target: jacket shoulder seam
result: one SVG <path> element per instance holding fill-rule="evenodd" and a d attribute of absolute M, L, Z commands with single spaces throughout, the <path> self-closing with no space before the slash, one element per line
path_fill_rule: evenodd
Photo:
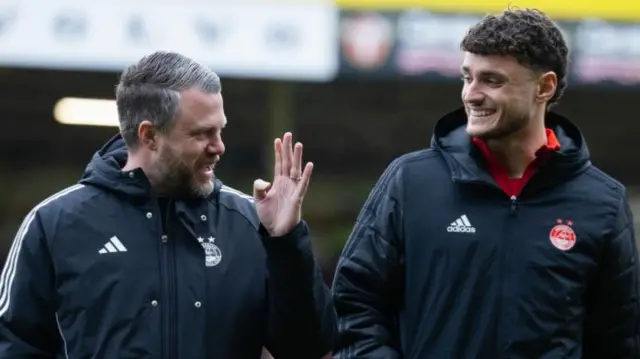
<path fill-rule="evenodd" d="M 392 181 L 394 181 L 404 167 L 408 164 L 424 160 L 438 155 L 433 149 L 429 148 L 407 153 L 398 157 L 391 162 L 384 171 L 372 189 L 367 199 L 363 205 L 360 213 L 356 219 L 355 229 L 350 237 L 354 239 L 347 243 L 342 252 L 341 257 L 346 258 L 350 258 L 363 237 L 364 228 L 364 224 L 370 221 L 376 216 L 375 209 L 387 194 L 387 191 Z"/>
<path fill-rule="evenodd" d="M 426 160 L 440 156 L 437 150 L 430 148 L 424 149 L 415 151 L 407 153 L 397 158 L 394 162 L 398 162 L 400 164 L 407 164 L 424 160 Z"/>
<path fill-rule="evenodd" d="M 613 190 L 619 195 L 617 199 L 623 198 L 625 191 L 625 186 L 621 183 L 615 179 L 605 173 L 597 167 L 592 165 L 588 170 L 587 168 L 586 174 L 593 178 L 599 182 L 604 184 L 608 187 Z"/>
<path fill-rule="evenodd" d="M 611 224 L 606 227 L 611 229 L 611 233 L 615 239 L 617 237 L 632 223 L 630 223 L 622 228 L 618 228 L 617 219 L 622 211 L 624 211 L 624 204 L 626 196 L 626 188 L 623 184 L 601 170 L 597 167 L 592 165 L 585 173 L 600 183 L 602 183 L 612 190 L 616 194 L 613 197 L 615 204 L 615 209 L 612 214 Z"/>
<path fill-rule="evenodd" d="M 254 201 L 253 197 L 240 191 L 228 186 L 223 185 L 220 190 L 220 195 L 224 194 L 232 196 L 237 198 L 243 201 L 247 201 L 252 208 L 253 208 Z M 239 208 L 235 208 L 231 206 L 219 199 L 217 202 L 227 210 L 238 214 L 247 222 L 253 227 L 257 234 L 259 232 L 259 224 L 253 220 Z M 210 203 L 215 204 L 215 198 L 209 198 Z"/>
<path fill-rule="evenodd" d="M 3 280 L 0 284 L 0 292 L 3 298 L 10 298 L 12 294 L 12 290 L 15 279 L 15 269 L 22 252 L 23 243 L 29 232 L 29 230 L 34 221 L 40 221 L 41 220 L 39 211 L 52 203 L 62 199 L 69 194 L 86 187 L 81 184 L 76 184 L 59 191 L 45 199 L 32 208 L 24 218 L 13 240 L 9 250 L 5 267 L 2 272 Z M 3 317 L 6 312 L 9 308 L 9 300 L 7 299 L 0 310 L 0 317 Z M 13 270 L 14 272 L 7 276 L 7 270 Z M 45 241 L 41 237 L 39 241 Z M 41 243 L 46 245 L 46 243 Z"/>
<path fill-rule="evenodd" d="M 65 199 L 67 195 L 72 193 L 78 190 L 81 190 L 87 186 L 83 184 L 76 184 L 65 188 L 51 195 L 43 200 L 33 207 L 32 212 L 36 212 L 44 208 L 49 205 Z"/>

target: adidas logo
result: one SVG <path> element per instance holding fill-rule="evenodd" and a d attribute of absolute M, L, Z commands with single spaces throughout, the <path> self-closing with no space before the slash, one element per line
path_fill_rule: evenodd
<path fill-rule="evenodd" d="M 453 222 L 447 227 L 447 232 L 468 233 L 475 233 L 476 231 L 475 227 L 472 226 L 466 215 L 462 214 L 464 215 L 461 216 Z"/>
<path fill-rule="evenodd" d="M 110 240 L 106 243 L 105 243 L 104 247 L 98 251 L 100 255 L 101 254 L 113 253 L 122 252 L 127 252 L 126 248 L 119 239 L 115 236 L 114 236 L 110 238 Z"/>

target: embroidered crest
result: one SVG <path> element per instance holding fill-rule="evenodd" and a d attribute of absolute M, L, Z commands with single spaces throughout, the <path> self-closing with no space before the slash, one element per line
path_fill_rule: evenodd
<path fill-rule="evenodd" d="M 201 237 L 197 237 L 199 242 L 203 248 L 205 253 L 205 266 L 210 267 L 216 266 L 221 262 L 222 258 L 222 253 L 219 247 L 214 244 L 215 238 L 211 236 L 206 239 Z"/>
<path fill-rule="evenodd" d="M 557 248 L 564 251 L 571 249 L 575 245 L 576 241 L 576 235 L 574 231 L 571 226 L 573 225 L 573 221 L 566 221 L 566 225 L 561 219 L 557 219 L 557 223 L 551 230 L 549 236 L 551 243 Z"/>

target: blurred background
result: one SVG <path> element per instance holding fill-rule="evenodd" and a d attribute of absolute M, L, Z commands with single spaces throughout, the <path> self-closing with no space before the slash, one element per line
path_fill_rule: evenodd
<path fill-rule="evenodd" d="M 33 206 L 51 194 L 78 181 L 92 154 L 118 130 L 113 91 L 121 69 L 154 50 L 176 50 L 205 63 L 221 75 L 229 124 L 224 135 L 227 151 L 216 173 L 228 185 L 249 193 L 254 178 L 271 176 L 273 138 L 289 130 L 305 145 L 305 158 L 317 164 L 305 206 L 305 216 L 314 232 L 317 255 L 330 282 L 337 257 L 372 186 L 393 157 L 428 146 L 434 122 L 444 113 L 460 105 L 459 65 L 462 57 L 458 45 L 466 29 L 488 12 L 498 12 L 509 5 L 540 8 L 555 19 L 564 31 L 572 49 L 568 90 L 557 111 L 569 117 L 581 128 L 588 140 L 594 163 L 628 186 L 637 219 L 640 205 L 635 189 L 640 183 L 640 151 L 638 105 L 640 101 L 640 2 L 622 1 L 572 3 L 568 6 L 556 1 L 414 0 L 356 0 L 318 1 L 238 0 L 226 3 L 221 0 L 126 0 L 95 1 L 69 0 L 1 0 L 0 5 L 0 183 L 0 257 L 3 261 L 21 220 Z"/>

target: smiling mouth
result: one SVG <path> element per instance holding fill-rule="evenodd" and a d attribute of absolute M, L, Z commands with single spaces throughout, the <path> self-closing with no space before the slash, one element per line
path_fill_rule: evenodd
<path fill-rule="evenodd" d="M 208 164 L 200 167 L 198 172 L 207 177 L 208 177 L 212 176 L 215 168 L 215 164 Z"/>
<path fill-rule="evenodd" d="M 470 109 L 469 112 L 470 116 L 477 117 L 487 117 L 492 115 L 496 113 L 496 110 L 492 109 Z"/>

